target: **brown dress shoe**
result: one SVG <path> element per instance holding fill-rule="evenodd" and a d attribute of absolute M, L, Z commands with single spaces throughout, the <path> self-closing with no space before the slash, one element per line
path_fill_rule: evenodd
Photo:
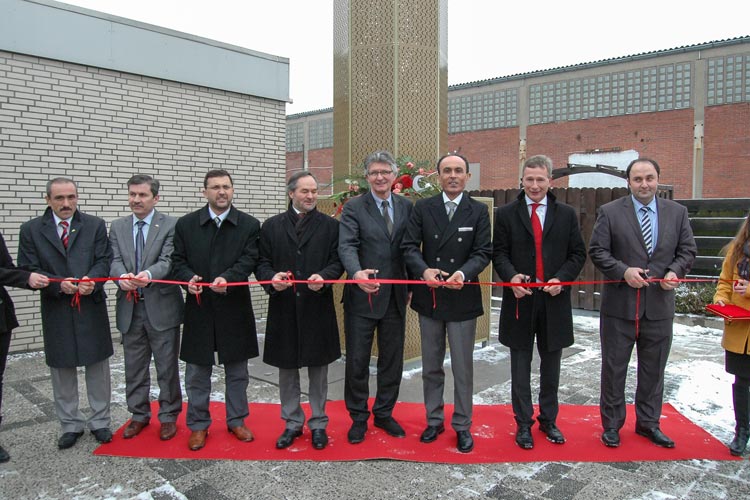
<path fill-rule="evenodd" d="M 123 433 L 123 439 L 130 439 L 138 435 L 149 423 L 148 421 L 141 421 L 131 420 L 126 427 Z"/>
<path fill-rule="evenodd" d="M 243 424 L 238 426 L 234 427 L 228 429 L 228 431 L 235 435 L 237 439 L 243 442 L 249 442 L 254 440 L 253 433 Z"/>
<path fill-rule="evenodd" d="M 165 422 L 161 424 L 160 431 L 160 440 L 164 441 L 172 439 L 176 435 L 177 431 L 177 425 L 173 422 Z"/>
<path fill-rule="evenodd" d="M 188 445 L 190 450 L 195 451 L 199 450 L 205 446 L 206 438 L 208 434 L 208 430 L 200 430 L 192 432 L 189 438 Z"/>

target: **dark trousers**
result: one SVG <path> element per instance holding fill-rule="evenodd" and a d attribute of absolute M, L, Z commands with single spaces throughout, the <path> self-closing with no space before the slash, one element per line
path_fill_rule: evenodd
<path fill-rule="evenodd" d="M 600 318 L 600 333 L 602 358 L 600 409 L 603 429 L 621 429 L 625 423 L 626 413 L 625 394 L 626 378 L 633 347 L 637 349 L 637 384 L 635 396 L 636 425 L 645 428 L 658 427 L 662 408 L 665 369 L 671 346 L 672 336 L 672 319 L 658 320 L 640 319 L 637 339 L 634 320 L 626 320 L 602 314 Z"/>
<path fill-rule="evenodd" d="M 533 350 L 527 350 L 511 349 L 511 367 L 512 405 L 517 425 L 530 427 L 534 423 L 533 416 L 534 412 L 530 382 L 531 374 L 531 364 L 533 356 Z M 558 394 L 562 350 L 546 351 L 537 346 L 540 361 L 539 400 L 539 422 L 544 424 L 555 423 L 559 411 Z"/>
<path fill-rule="evenodd" d="M 4 372 L 6 367 L 7 357 L 9 350 L 10 343 L 11 337 L 11 330 L 6 332 L 0 332 L 0 424 L 2 421 L 2 403 L 3 381 Z"/>
<path fill-rule="evenodd" d="M 405 318 L 399 313 L 393 292 L 385 315 L 379 320 L 345 312 L 345 346 L 346 352 L 345 375 L 345 402 L 352 421 L 366 421 L 369 417 L 368 403 L 369 393 L 369 368 L 374 334 L 377 329 L 377 390 L 372 411 L 376 418 L 385 418 L 390 416 L 398 398 L 403 369 L 403 353 L 405 333 Z"/>

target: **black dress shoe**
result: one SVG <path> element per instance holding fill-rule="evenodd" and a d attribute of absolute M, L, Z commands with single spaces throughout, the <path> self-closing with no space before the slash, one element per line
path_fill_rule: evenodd
<path fill-rule="evenodd" d="M 546 434 L 547 440 L 555 444 L 563 444 L 566 442 L 565 438 L 562 433 L 557 427 L 555 423 L 540 423 L 539 428 L 542 433 Z"/>
<path fill-rule="evenodd" d="M 750 429 L 746 428 L 738 428 L 732 441 L 729 446 L 730 454 L 734 456 L 741 456 L 745 451 L 747 447 L 748 441 L 750 437 Z"/>
<path fill-rule="evenodd" d="M 675 444 L 670 438 L 663 434 L 659 427 L 648 428 L 644 428 L 636 426 L 636 432 L 637 434 L 648 438 L 650 441 L 658 446 L 666 448 L 674 448 Z"/>
<path fill-rule="evenodd" d="M 462 453 L 468 453 L 472 451 L 474 447 L 474 442 L 472 437 L 469 431 L 457 431 L 457 450 Z"/>
<path fill-rule="evenodd" d="M 296 438 L 302 435 L 302 431 L 298 429 L 297 430 L 291 429 L 285 429 L 282 434 L 278 439 L 276 443 L 276 449 L 283 449 L 289 447 L 293 442 Z"/>
<path fill-rule="evenodd" d="M 347 438 L 350 443 L 353 444 L 361 443 L 364 440 L 367 429 L 367 423 L 364 421 L 354 421 L 348 433 Z"/>
<path fill-rule="evenodd" d="M 83 435 L 83 430 L 78 432 L 67 432 L 62 434 L 58 441 L 58 449 L 65 449 L 70 448 L 75 445 L 78 439 Z"/>
<path fill-rule="evenodd" d="M 444 432 L 445 430 L 444 424 L 440 424 L 435 426 L 428 426 L 423 432 L 420 437 L 420 441 L 424 443 L 429 443 L 433 442 L 437 439 L 438 435 Z"/>
<path fill-rule="evenodd" d="M 601 437 L 602 442 L 605 446 L 614 448 L 620 446 L 620 438 L 619 433 L 617 429 L 605 429 Z"/>
<path fill-rule="evenodd" d="M 534 443 L 530 428 L 531 427 L 525 426 L 519 426 L 516 433 L 515 440 L 516 444 L 523 449 L 533 449 Z"/>
<path fill-rule="evenodd" d="M 101 428 L 92 430 L 91 432 L 95 438 L 99 443 L 104 444 L 111 442 L 113 437 L 112 433 L 110 429 L 105 427 L 106 428 Z"/>
<path fill-rule="evenodd" d="M 1 446 L 0 447 L 0 463 L 4 463 L 9 461 L 10 460 L 10 456 L 8 452 Z"/>
<path fill-rule="evenodd" d="M 325 429 L 313 429 L 312 432 L 312 444 L 315 449 L 320 450 L 325 448 L 328 443 L 328 437 Z"/>
<path fill-rule="evenodd" d="M 383 429 L 387 434 L 391 436 L 400 438 L 405 437 L 406 434 L 403 428 L 399 425 L 397 421 L 391 417 L 381 418 L 374 418 L 374 426 Z"/>

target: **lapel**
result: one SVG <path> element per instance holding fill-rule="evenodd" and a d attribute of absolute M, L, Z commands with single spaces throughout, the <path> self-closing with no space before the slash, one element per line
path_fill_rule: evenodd
<path fill-rule="evenodd" d="M 41 233 L 51 244 L 58 252 L 64 256 L 66 256 L 66 251 L 62 244 L 62 242 L 57 232 L 57 227 L 54 221 L 53 211 L 49 207 L 42 216 Z M 70 238 L 69 243 L 70 245 Z"/>
<path fill-rule="evenodd" d="M 118 237 L 123 249 L 122 255 L 128 258 L 128 269 L 135 269 L 135 249 L 133 231 L 133 223 L 134 219 L 132 214 L 122 219 L 121 218 L 120 223 L 116 229 L 118 233 Z"/>
<path fill-rule="evenodd" d="M 554 217 L 556 210 L 556 204 L 554 199 L 548 191 L 547 198 L 547 204 L 544 224 L 543 229 L 543 241 L 548 235 L 552 225 L 554 222 Z"/>
<path fill-rule="evenodd" d="M 533 241 L 533 230 L 531 226 L 531 223 L 528 206 L 527 206 L 524 192 L 522 191 L 518 198 L 516 209 L 517 216 L 523 226 Z"/>
<path fill-rule="evenodd" d="M 304 247 L 310 240 L 317 231 L 317 227 L 321 224 L 321 217 L 323 214 L 316 210 L 312 216 L 312 220 L 307 223 L 307 228 L 306 228 L 301 240 L 298 243 L 298 248 Z M 311 215 L 307 215 L 304 217 L 308 217 Z M 296 238 L 296 230 L 295 233 Z"/>
<path fill-rule="evenodd" d="M 441 238 L 439 244 L 439 249 L 450 241 L 453 234 L 457 232 L 458 228 L 464 226 L 473 226 L 473 209 L 469 199 L 468 193 L 464 191 L 461 202 L 457 207 L 453 217 L 450 221 L 448 219 L 447 210 L 443 202 L 442 194 L 437 196 L 437 205 L 434 207 L 437 214 L 436 220 L 440 220 L 445 224 L 441 231 Z"/>
<path fill-rule="evenodd" d="M 396 194 L 392 194 L 394 208 L 393 234 L 397 234 L 401 227 L 406 225 L 408 221 L 406 215 L 406 206 L 412 203 L 401 196 Z"/>
<path fill-rule="evenodd" d="M 386 238 L 390 241 L 391 237 L 388 233 L 387 227 L 383 216 L 378 205 L 375 201 L 371 191 L 363 195 L 365 197 L 364 200 L 365 208 L 368 213 L 371 217 L 376 225 L 381 228 Z M 394 227 L 395 230 L 395 224 Z"/>
<path fill-rule="evenodd" d="M 624 198 L 623 205 L 624 216 L 628 222 L 633 232 L 636 236 L 638 241 L 640 242 L 640 246 L 644 253 L 648 254 L 642 232 L 640 224 L 635 214 L 635 208 L 632 200 L 632 196 L 629 192 Z"/>
<path fill-rule="evenodd" d="M 656 244 L 653 249 L 652 256 L 656 251 L 658 247 L 660 242 L 663 241 L 663 233 L 668 223 L 666 220 L 667 216 L 668 209 L 666 204 L 663 199 L 656 197 L 658 229 L 657 234 Z M 645 249 L 645 242 L 644 247 Z"/>
<path fill-rule="evenodd" d="M 68 241 L 68 251 L 70 251 L 74 246 L 78 236 L 80 232 L 84 225 L 82 218 L 81 218 L 79 210 L 77 209 L 74 214 L 70 226 L 70 231 Z"/>
<path fill-rule="evenodd" d="M 142 257 L 141 268 L 145 266 L 142 265 L 147 261 L 146 257 L 150 252 L 159 233 L 161 224 L 163 220 L 163 215 L 156 211 L 155 211 L 148 231 L 148 235 L 144 245 L 144 249 Z M 132 238 L 129 240 L 134 243 Z"/>

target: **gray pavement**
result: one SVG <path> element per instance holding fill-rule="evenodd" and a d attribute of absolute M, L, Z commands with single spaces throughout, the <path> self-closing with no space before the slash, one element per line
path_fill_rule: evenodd
<path fill-rule="evenodd" d="M 11 454 L 11 462 L 0 465 L 0 499 L 128 498 L 151 499 L 330 499 L 470 498 L 519 499 L 745 499 L 750 498 L 750 467 L 746 456 L 742 461 L 691 461 L 620 463 L 510 463 L 471 465 L 451 465 L 380 460 L 357 462 L 258 462 L 140 459 L 93 456 L 97 444 L 88 432 L 71 450 L 59 451 L 56 446 L 60 428 L 54 414 L 49 374 L 41 352 L 10 356 L 5 378 L 4 417 L 0 433 L 0 442 Z M 723 352 L 719 346 L 720 332 L 717 322 L 708 322 L 708 328 L 694 328 L 675 336 L 664 398 L 723 441 L 731 440 L 732 430 L 725 403 L 712 403 L 695 392 L 699 379 L 717 379 L 713 386 L 718 393 L 729 393 L 728 379 L 723 376 Z M 576 345 L 564 355 L 560 394 L 562 404 L 598 404 L 599 380 L 598 332 L 595 317 L 580 311 L 576 315 Z M 508 350 L 498 344 L 495 332 L 490 345 L 475 351 L 475 404 L 510 403 Z M 256 359 L 251 362 L 251 383 L 248 391 L 251 401 L 277 402 L 276 371 Z M 113 431 L 129 418 L 125 404 L 122 352 L 118 345 L 111 361 L 113 381 Z M 405 366 L 401 400 L 421 402 L 421 382 L 418 362 Z M 330 368 L 330 399 L 343 399 L 343 362 L 339 361 Z M 223 378 L 218 374 L 214 383 L 216 394 L 223 393 Z M 627 392 L 631 399 L 635 374 L 630 372 Z M 683 323 L 705 322 L 688 318 Z"/>

